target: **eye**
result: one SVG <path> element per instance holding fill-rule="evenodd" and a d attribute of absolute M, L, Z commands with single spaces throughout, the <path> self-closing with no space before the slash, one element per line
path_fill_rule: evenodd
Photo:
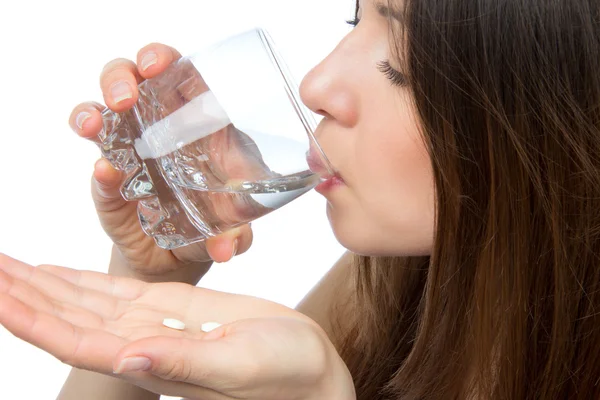
<path fill-rule="evenodd" d="M 351 20 L 348 20 L 345 22 L 353 27 L 355 27 L 360 23 L 360 19 L 356 17 L 355 18 Z"/>
<path fill-rule="evenodd" d="M 407 86 L 408 82 L 405 75 L 395 69 L 390 65 L 389 61 L 382 61 L 378 63 L 377 62 L 377 66 L 380 71 L 396 86 L 404 87 Z"/>

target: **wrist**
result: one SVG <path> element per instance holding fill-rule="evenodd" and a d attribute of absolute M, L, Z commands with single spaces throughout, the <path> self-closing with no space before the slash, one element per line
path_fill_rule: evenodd
<path fill-rule="evenodd" d="M 183 265 L 176 269 L 167 273 L 155 274 L 142 273 L 131 267 L 126 259 L 115 245 L 113 245 L 111 257 L 108 272 L 111 275 L 131 278 L 151 283 L 168 282 L 176 282 L 187 283 L 193 285 L 197 284 L 210 268 L 213 262 L 196 262 Z"/>

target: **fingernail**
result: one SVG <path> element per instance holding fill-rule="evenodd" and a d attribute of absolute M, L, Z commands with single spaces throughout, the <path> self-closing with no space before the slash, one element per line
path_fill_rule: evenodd
<path fill-rule="evenodd" d="M 141 371 L 145 371 L 151 369 L 151 360 L 145 357 L 130 357 L 122 360 L 118 366 L 113 372 L 116 374 L 120 374 L 130 372 Z"/>
<path fill-rule="evenodd" d="M 143 56 L 141 61 L 142 71 L 144 71 L 150 67 L 151 66 L 156 64 L 158 60 L 157 59 L 157 54 L 153 52 L 148 52 Z"/>
<path fill-rule="evenodd" d="M 132 98 L 133 94 L 130 85 L 125 81 L 118 81 L 111 86 L 110 89 L 113 100 L 116 103 Z"/>
<path fill-rule="evenodd" d="M 90 113 L 86 111 L 81 111 L 76 117 L 75 122 L 77 127 L 81 130 L 83 129 L 83 125 L 85 121 L 91 117 L 91 115 Z"/>

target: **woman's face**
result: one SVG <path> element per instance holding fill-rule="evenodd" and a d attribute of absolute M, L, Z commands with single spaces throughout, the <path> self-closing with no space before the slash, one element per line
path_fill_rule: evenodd
<path fill-rule="evenodd" d="M 343 180 L 343 184 L 327 185 L 319 191 L 328 199 L 327 214 L 337 239 L 348 249 L 358 254 L 378 256 L 430 254 L 433 241 L 434 213 L 434 191 L 430 160 L 420 134 L 411 101 L 409 88 L 393 84 L 381 63 L 389 60 L 392 68 L 398 70 L 398 62 L 392 59 L 390 50 L 393 43 L 386 14 L 385 0 L 365 0 L 360 2 L 359 25 L 342 40 L 332 53 L 311 71 L 302 82 L 300 90 L 303 101 L 315 112 L 324 116 L 316 132 L 316 137 L 328 158 Z"/>

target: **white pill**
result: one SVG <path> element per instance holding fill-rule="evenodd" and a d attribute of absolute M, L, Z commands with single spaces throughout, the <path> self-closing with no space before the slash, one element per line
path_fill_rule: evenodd
<path fill-rule="evenodd" d="M 176 319 L 167 318 L 163 320 L 163 325 L 172 329 L 179 330 L 184 330 L 186 326 L 185 323 Z"/>
<path fill-rule="evenodd" d="M 221 326 L 222 325 L 216 322 L 208 322 L 203 324 L 202 323 L 201 330 L 205 332 L 209 332 Z"/>

